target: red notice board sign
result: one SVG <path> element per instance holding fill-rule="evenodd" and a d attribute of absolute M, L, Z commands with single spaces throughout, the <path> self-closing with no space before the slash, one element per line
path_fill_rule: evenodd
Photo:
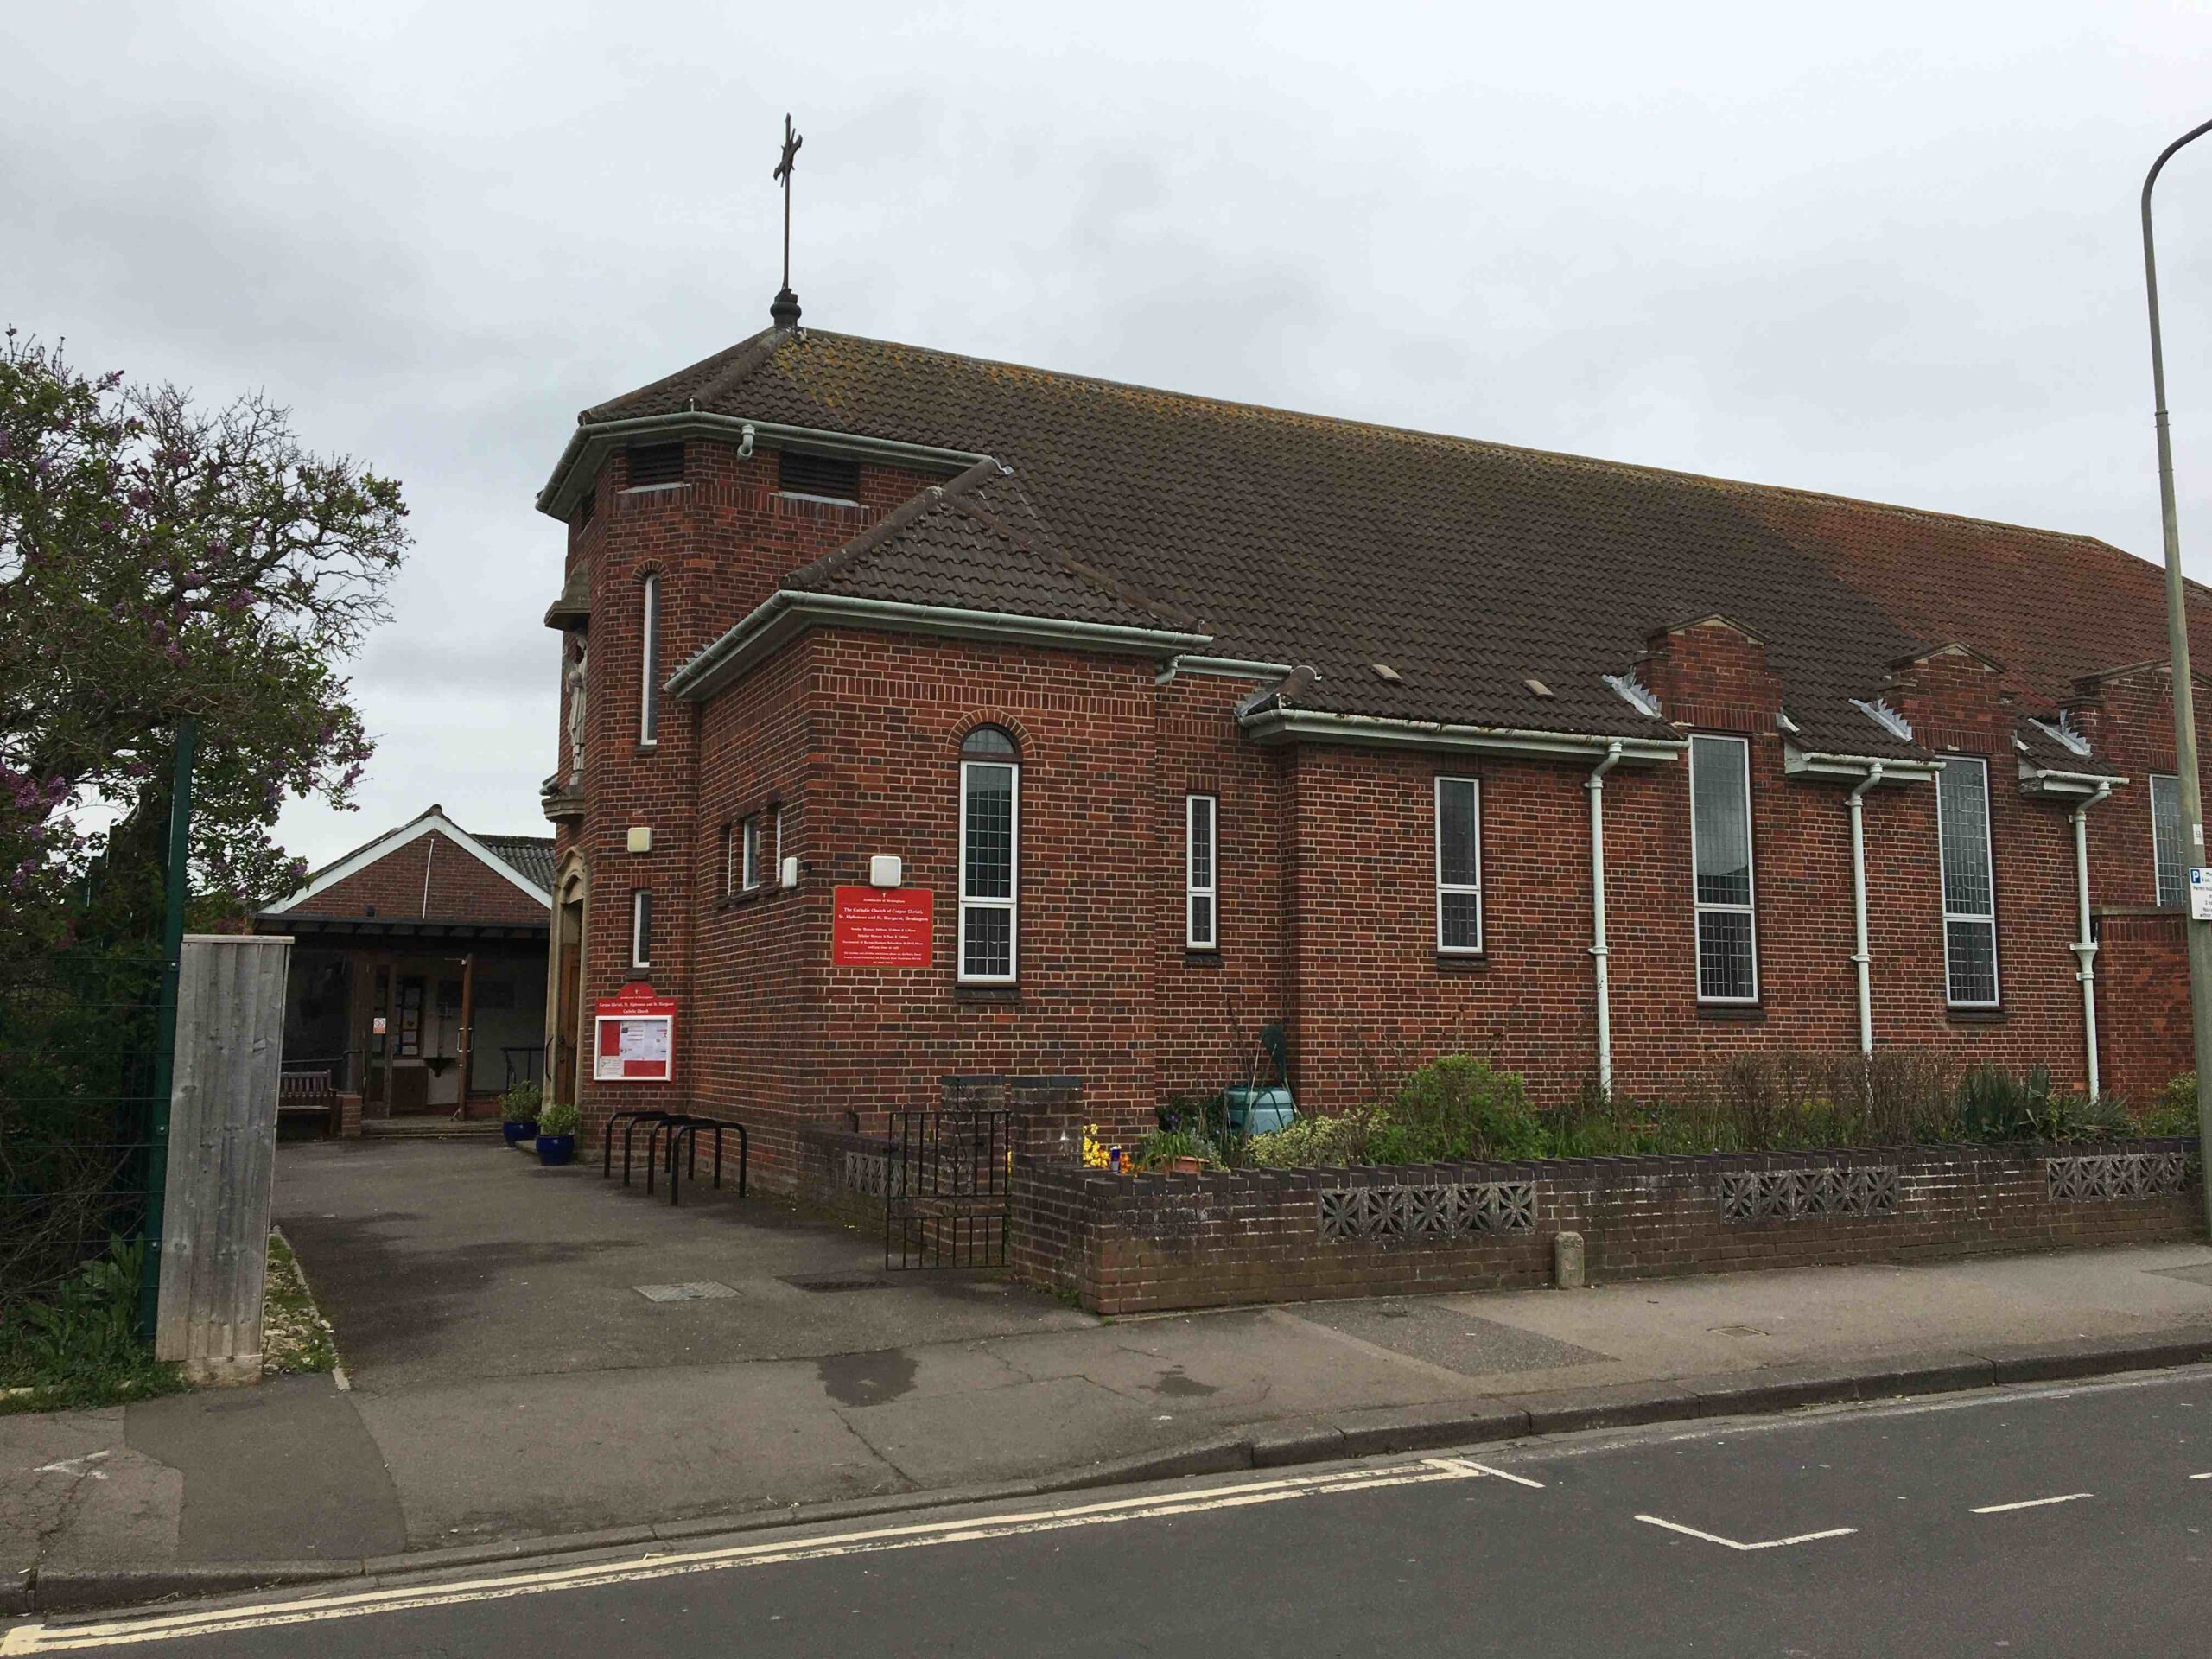
<path fill-rule="evenodd" d="M 880 888 L 842 885 L 835 889 L 832 956 L 834 964 L 868 968 L 928 967 L 931 963 L 933 890 L 926 887 Z"/>
<path fill-rule="evenodd" d="M 643 982 L 626 985 L 616 996 L 598 1000 L 595 1012 L 593 1076 L 595 1081 L 665 1082 L 672 1076 L 673 1021 L 677 1007 L 676 999 L 658 995 Z"/>

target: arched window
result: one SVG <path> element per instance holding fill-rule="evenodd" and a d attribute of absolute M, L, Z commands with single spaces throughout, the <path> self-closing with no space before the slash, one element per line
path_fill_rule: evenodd
<path fill-rule="evenodd" d="M 1019 750 L 1011 734 L 1000 728 L 985 725 L 969 733 L 963 741 L 959 817 L 959 981 L 970 983 L 1011 984 L 1016 980 L 1020 791 Z"/>

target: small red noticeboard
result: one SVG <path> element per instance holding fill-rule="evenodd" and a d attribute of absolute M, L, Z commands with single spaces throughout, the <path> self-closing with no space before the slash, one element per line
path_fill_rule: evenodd
<path fill-rule="evenodd" d="M 832 962 L 838 965 L 874 968 L 928 967 L 931 963 L 933 890 L 926 887 L 879 888 L 842 885 L 834 890 Z"/>
<path fill-rule="evenodd" d="M 657 995 L 650 985 L 641 982 L 626 985 L 616 996 L 598 1000 L 595 1013 L 593 1077 L 598 1081 L 667 1081 L 672 1074 L 674 998 Z"/>

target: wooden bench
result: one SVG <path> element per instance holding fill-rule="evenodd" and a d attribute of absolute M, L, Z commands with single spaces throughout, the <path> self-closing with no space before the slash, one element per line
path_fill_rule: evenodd
<path fill-rule="evenodd" d="M 331 1068 L 288 1070 L 281 1072 L 277 1109 L 280 1125 L 286 1117 L 318 1116 L 322 1120 L 322 1132 L 328 1136 L 338 1132 L 338 1101 Z"/>

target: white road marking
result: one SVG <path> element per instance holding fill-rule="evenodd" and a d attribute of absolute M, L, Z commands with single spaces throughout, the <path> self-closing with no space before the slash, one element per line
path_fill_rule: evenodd
<path fill-rule="evenodd" d="M 1535 1490 L 1544 1490 L 1544 1483 L 1468 1459 L 1439 1459 L 1428 1460 L 1441 1466 L 1447 1466 L 1463 1470 L 1477 1475 L 1498 1478 Z"/>
<path fill-rule="evenodd" d="M 1019 1513 L 916 1523 L 784 1541 L 772 1541 L 557 1568 L 519 1572 L 470 1580 L 311 1597 L 288 1601 L 55 1627 L 33 1624 L 16 1626 L 0 1638 L 0 1656 L 25 1656 L 136 1644 L 652 1580 L 738 1567 L 757 1567 L 1248 1507 L 1299 1498 L 1503 1474 L 1446 1458 L 1421 1461 Z"/>
<path fill-rule="evenodd" d="M 1852 1535 L 1857 1530 L 1847 1527 L 1827 1529 L 1777 1539 L 1749 1542 L 1735 1541 L 1650 1515 L 1638 1514 L 1633 1518 L 1638 1521 L 1740 1552 L 1751 1552 L 1777 1548 L 1820 1540 Z"/>
<path fill-rule="evenodd" d="M 106 1473 L 91 1466 L 110 1456 L 109 1450 L 99 1450 L 74 1459 L 53 1463 L 40 1466 L 35 1472 L 52 1472 L 79 1477 L 88 1476 L 103 1480 L 107 1478 Z"/>
<path fill-rule="evenodd" d="M 2187 1478 L 2192 1480 L 2199 1480 L 2212 1479 L 2212 1471 L 2193 1473 Z"/>
<path fill-rule="evenodd" d="M 2084 1491 L 2035 1499 L 1973 1508 L 1969 1512 L 1979 1515 L 1996 1514 L 2067 1503 L 2093 1497 L 2093 1493 Z"/>

